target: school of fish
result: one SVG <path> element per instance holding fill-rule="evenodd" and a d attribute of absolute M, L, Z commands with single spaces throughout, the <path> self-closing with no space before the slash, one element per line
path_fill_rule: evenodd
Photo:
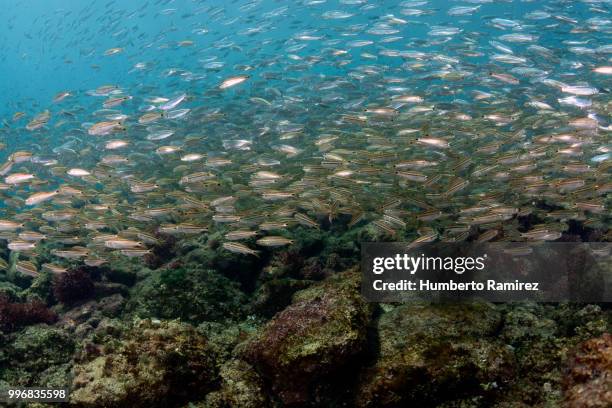
<path fill-rule="evenodd" d="M 611 148 L 612 31 L 611 4 L 608 0 L 542 1 L 529 11 L 521 12 L 521 2 L 514 0 L 514 16 L 485 14 L 493 0 L 376 2 L 364 0 L 302 0 L 292 5 L 257 0 L 225 5 L 196 0 L 187 12 L 171 1 L 149 1 L 130 11 L 111 1 L 99 17 L 86 5 L 80 15 L 64 14 L 64 27 L 74 30 L 95 20 L 117 44 L 88 52 L 104 65 L 127 57 L 134 66 L 111 83 L 99 83 L 89 89 L 62 89 L 58 83 L 55 96 L 40 107 L 31 101 L 10 105 L 24 108 L 3 119 L 2 138 L 0 237 L 17 256 L 15 269 L 33 277 L 45 270 L 61 274 L 74 264 L 101 265 L 119 257 L 142 259 L 165 236 L 183 237 L 222 233 L 222 249 L 249 257 L 295 244 L 295 229 L 312 228 L 338 235 L 354 228 L 367 228 L 380 239 L 412 241 L 413 245 L 437 241 L 555 241 L 575 223 L 602 231 L 602 240 L 610 239 Z M 142 12 L 179 18 L 182 40 L 165 42 L 163 34 L 153 38 L 132 24 Z M 49 247 L 54 261 L 38 264 L 40 246 Z M 139 60 L 144 49 L 156 48 L 158 61 Z M 313 14 L 316 24 L 301 24 L 295 13 Z M 86 43 L 99 34 L 89 32 L 80 39 Z M 44 34 L 52 36 L 50 16 Z M 426 37 L 412 35 L 416 29 L 426 31 Z M 181 59 L 173 53 L 187 48 Z M 283 21 L 284 32 L 276 32 Z"/>

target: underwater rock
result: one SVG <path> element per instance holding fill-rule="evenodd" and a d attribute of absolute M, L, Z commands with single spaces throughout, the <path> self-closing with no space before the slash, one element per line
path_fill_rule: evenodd
<path fill-rule="evenodd" d="M 519 305 L 508 310 L 504 317 L 504 324 L 500 336 L 506 343 L 516 347 L 532 343 L 536 340 L 544 340 L 553 338 L 557 333 L 558 328 L 555 321 L 549 317 L 543 316 L 543 312 L 541 307 L 537 305 Z"/>
<path fill-rule="evenodd" d="M 84 323 L 98 313 L 98 305 L 96 301 L 92 300 L 73 307 L 61 314 L 61 317 L 58 323 L 58 326 L 65 328 Z"/>
<path fill-rule="evenodd" d="M 505 311 L 503 327 L 500 331 L 498 338 L 510 346 L 513 350 L 517 365 L 517 374 L 510 388 L 502 398 L 507 401 L 521 402 L 527 406 L 532 406 L 540 404 L 547 406 L 558 406 L 561 399 L 561 368 L 567 348 L 563 342 L 556 339 L 562 333 L 555 316 L 549 314 L 543 305 L 530 303 L 502 306 Z"/>
<path fill-rule="evenodd" d="M 298 276 L 303 268 L 305 260 L 301 254 L 298 248 L 292 247 L 288 249 L 280 251 L 272 256 L 269 263 L 266 268 L 267 274 L 279 277 L 285 276 L 294 277 Z"/>
<path fill-rule="evenodd" d="M 105 317 L 117 317 L 121 314 L 126 302 L 125 298 L 119 294 L 115 294 L 101 299 L 97 301 L 92 300 L 74 307 L 62 313 L 57 326 L 71 332 L 79 338 L 82 339 L 96 327 Z"/>
<path fill-rule="evenodd" d="M 63 382 L 62 387 L 67 384 L 68 366 L 75 349 L 75 343 L 69 334 L 62 330 L 46 326 L 31 326 L 16 334 L 10 343 L 3 347 L 6 361 L 1 366 L 5 369 L 0 370 L 0 378 L 11 385 L 26 386 L 48 386 L 52 383 L 57 384 Z"/>
<path fill-rule="evenodd" d="M 381 315 L 377 324 L 379 354 L 376 362 L 362 373 L 361 383 L 355 401 L 356 406 L 366 407 L 432 406 L 467 396 L 475 397 L 486 396 L 502 386 L 512 378 L 514 371 L 511 351 L 494 337 L 501 324 L 501 315 L 492 304 L 484 303 L 445 305 L 405 304 Z"/>
<path fill-rule="evenodd" d="M 607 333 L 599 337 L 588 340 L 580 344 L 569 359 L 568 368 L 564 381 L 565 405 L 569 408 L 603 408 L 612 406 L 612 334 Z"/>
<path fill-rule="evenodd" d="M 123 284 L 111 282 L 95 282 L 94 287 L 96 297 L 103 297 L 112 295 L 116 294 L 127 295 L 129 294 L 129 288 Z"/>
<path fill-rule="evenodd" d="M 179 319 L 193 323 L 222 320 L 240 317 L 244 314 L 245 296 L 239 289 L 237 284 L 227 278 L 212 271 L 198 268 L 193 265 L 170 270 L 160 270 L 152 272 L 150 276 L 140 282 L 133 288 L 132 293 L 127 305 L 127 310 L 135 315 L 142 318 L 152 317 L 166 319 Z"/>
<path fill-rule="evenodd" d="M 527 406 L 558 406 L 562 404 L 562 394 L 563 370 L 569 353 L 581 342 L 590 338 L 599 336 L 609 330 L 607 312 L 595 305 L 554 304 L 550 305 L 531 303 L 499 305 L 498 307 L 505 311 L 503 327 L 497 337 L 512 347 L 518 368 L 517 374 L 510 388 L 503 396 L 504 401 L 520 401 Z"/>
<path fill-rule="evenodd" d="M 608 307 L 606 311 L 597 305 L 587 305 L 583 306 L 579 305 L 566 304 L 557 306 L 551 309 L 554 311 L 554 318 L 562 331 L 562 334 L 566 337 L 574 337 L 575 343 L 587 340 L 591 338 L 600 336 L 612 330 L 612 310 Z"/>
<path fill-rule="evenodd" d="M 208 394 L 205 404 L 201 407 L 212 408 L 220 408 L 224 407 L 241 408 L 266 408 L 271 406 L 267 396 L 263 381 L 256 371 L 247 362 L 240 360 L 231 360 L 221 366 L 220 370 L 221 384 L 221 389 Z"/>
<path fill-rule="evenodd" d="M 240 354 L 260 372 L 271 385 L 273 392 L 287 405 L 303 404 L 310 400 L 312 390 L 319 383 L 325 382 L 327 377 L 341 369 L 362 351 L 366 341 L 366 329 L 371 313 L 370 305 L 360 296 L 360 274 L 354 270 L 334 276 L 308 289 L 295 293 L 292 304 L 279 313 L 258 332 L 251 340 L 240 346 Z"/>
<path fill-rule="evenodd" d="M 230 252 L 218 246 L 221 243 L 211 239 L 207 244 L 211 247 L 201 248 L 193 251 L 188 254 L 187 259 L 202 265 L 209 265 L 211 269 L 219 273 L 233 281 L 238 282 L 242 291 L 249 293 L 255 289 L 257 279 L 265 261 L 266 255 L 262 253 L 260 258 L 253 256 L 245 257 Z"/>
<path fill-rule="evenodd" d="M 0 296 L 5 296 L 12 299 L 16 298 L 18 293 L 21 289 L 21 288 L 9 282 L 4 281 L 0 280 Z"/>
<path fill-rule="evenodd" d="M 305 289 L 313 283 L 312 281 L 287 278 L 275 278 L 263 283 L 255 292 L 253 298 L 253 306 L 254 310 L 266 317 L 271 317 L 276 313 L 280 311 L 290 304 L 293 294 L 297 291 Z"/>
<path fill-rule="evenodd" d="M 106 316 L 113 317 L 117 316 L 123 309 L 126 301 L 124 297 L 120 294 L 116 294 L 102 298 L 98 301 L 98 305 L 100 310 L 102 314 Z"/>
<path fill-rule="evenodd" d="M 87 355 L 89 351 L 96 350 L 101 350 L 105 344 L 116 341 L 122 337 L 124 333 L 130 332 L 134 324 L 128 320 L 108 318 L 102 318 L 97 323 L 90 333 L 92 336 L 84 340 L 85 350 L 85 355 Z M 154 322 L 157 324 L 158 320 Z"/>
<path fill-rule="evenodd" d="M 220 365 L 235 358 L 239 353 L 237 347 L 252 337 L 262 325 L 262 321 L 250 316 L 244 320 L 237 322 L 231 322 L 227 321 L 222 323 L 214 322 L 205 322 L 197 326 L 197 330 L 202 333 L 208 339 L 208 343 L 214 351 Z"/>
<path fill-rule="evenodd" d="M 212 391 L 218 379 L 215 354 L 205 337 L 189 325 L 171 321 L 164 322 L 143 320 L 137 322 L 118 339 L 111 337 L 97 347 L 90 346 L 80 362 L 75 365 L 71 397 L 71 403 L 76 406 L 101 407 L 148 407 L 166 407 L 179 406 L 190 400 L 203 399 L 208 392 Z"/>

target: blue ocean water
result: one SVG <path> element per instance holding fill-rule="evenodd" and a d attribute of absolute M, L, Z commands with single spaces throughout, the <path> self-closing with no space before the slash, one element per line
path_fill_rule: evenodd
<path fill-rule="evenodd" d="M 324 60 L 305 71 L 285 74 L 289 78 L 297 79 L 309 75 L 345 75 L 364 64 L 382 67 L 389 73 L 410 76 L 405 71 L 389 72 L 403 63 L 402 58 L 385 57 L 378 54 L 382 50 L 441 52 L 460 61 L 451 63 L 487 64 L 489 55 L 496 52 L 488 42 L 501 35 L 513 32 L 527 32 L 539 35 L 538 45 L 551 48 L 564 63 L 554 67 L 559 73 L 571 74 L 571 61 L 579 62 L 586 57 L 570 53 L 568 44 L 575 36 L 569 32 L 576 27 L 589 30 L 589 19 L 597 18 L 607 20 L 610 4 L 606 1 L 393 1 L 241 1 L 227 2 L 205 1 L 107 1 L 81 2 L 56 0 L 4 1 L 2 5 L 0 39 L 1 115 L 6 116 L 20 110 L 33 114 L 47 105 L 57 92 L 71 89 L 86 104 L 85 91 L 103 84 L 119 84 L 124 87 L 145 86 L 173 89 L 180 83 L 182 87 L 202 92 L 216 85 L 222 77 L 235 73 L 234 65 L 260 63 L 251 73 L 256 77 L 268 60 L 281 70 L 295 64 L 287 55 L 316 56 Z M 349 49 L 351 62 L 340 67 L 325 62 L 325 48 L 343 48 L 354 40 L 374 41 L 372 45 Z M 578 42 L 591 49 L 610 44 L 609 21 L 602 28 L 582 35 Z M 428 45 L 431 26 L 457 27 L 463 31 L 438 46 Z M 374 35 L 367 32 L 385 21 L 385 15 L 407 20 L 405 24 L 392 24 L 388 35 Z M 466 38 L 484 56 L 468 59 L 453 52 L 453 47 L 465 44 Z M 449 15 L 448 10 L 457 6 L 478 7 L 471 15 Z M 490 22 L 495 18 L 521 21 L 517 25 L 500 29 Z M 321 16 L 330 11 L 346 12 L 347 18 L 326 19 Z M 104 50 L 122 46 L 124 53 L 105 58 Z M 527 14 L 534 11 L 547 13 L 547 18 L 525 19 Z M 194 47 L 178 48 L 174 44 L 184 40 L 194 41 Z M 224 66 L 211 72 L 204 67 L 213 60 Z M 139 62 L 151 64 L 151 69 L 140 71 L 132 69 Z M 529 44 L 512 45 L 516 53 L 521 54 Z M 385 37 L 399 37 L 396 41 L 380 44 Z M 296 39 L 301 35 L 309 35 L 315 38 L 307 41 Z M 570 23 L 554 18 L 564 16 L 577 21 Z M 360 57 L 366 52 L 377 57 L 373 59 Z M 167 75 L 173 68 L 184 75 Z M 410 10 L 416 10 L 424 13 L 410 16 Z M 605 12 L 597 13 L 588 8 L 600 8 Z"/>

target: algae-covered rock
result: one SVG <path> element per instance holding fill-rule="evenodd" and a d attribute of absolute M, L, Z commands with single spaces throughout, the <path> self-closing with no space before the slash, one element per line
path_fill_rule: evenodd
<path fill-rule="evenodd" d="M 275 278 L 263 283 L 256 291 L 253 295 L 253 309 L 263 316 L 271 317 L 276 313 L 280 311 L 290 304 L 294 293 L 307 288 L 313 283 L 312 281 L 287 278 Z"/>
<path fill-rule="evenodd" d="M 60 319 L 55 326 L 68 332 L 76 341 L 80 342 L 86 339 L 90 334 L 94 332 L 97 328 L 106 318 L 118 316 L 126 301 L 121 295 L 117 294 L 96 301 L 92 300 L 78 305 L 66 310 L 62 313 Z"/>
<path fill-rule="evenodd" d="M 252 292 L 255 288 L 257 279 L 268 257 L 266 253 L 262 252 L 259 257 L 251 256 L 244 256 L 228 251 L 221 246 L 224 241 L 223 234 L 219 232 L 208 234 L 203 234 L 194 239 L 184 242 L 181 246 L 180 250 L 182 263 L 204 269 L 214 270 L 215 272 L 228 278 L 234 282 L 238 282 L 241 290 L 248 293 Z"/>
<path fill-rule="evenodd" d="M 106 338 L 105 342 L 97 347 L 92 344 L 81 361 L 74 366 L 74 379 L 70 398 L 73 405 L 91 407 L 164 407 L 179 406 L 189 400 L 203 399 L 215 386 L 217 379 L 216 357 L 206 338 L 191 326 L 177 322 L 153 322 L 146 320 L 137 322 L 118 339 Z"/>
<path fill-rule="evenodd" d="M 511 351 L 493 337 L 501 324 L 501 315 L 493 305 L 485 303 L 467 304 L 441 305 L 407 304 L 397 307 L 381 316 L 377 325 L 379 348 L 379 355 L 375 363 L 364 371 L 355 402 L 357 406 L 387 407 L 404 406 L 410 404 L 417 406 L 431 406 L 467 396 L 482 397 L 502 386 L 512 377 L 513 367 Z"/>
<path fill-rule="evenodd" d="M 517 365 L 517 373 L 510 388 L 502 397 L 504 403 L 521 403 L 527 406 L 557 407 L 563 404 L 562 386 L 565 366 L 568 357 L 580 342 L 590 338 L 599 336 L 609 330 L 608 315 L 597 305 L 585 305 L 559 304 L 549 305 L 529 303 L 500 306 L 505 312 L 504 323 L 498 337 L 512 347 Z"/>
<path fill-rule="evenodd" d="M 117 293 L 103 298 L 98 301 L 98 305 L 102 314 L 106 316 L 114 317 L 121 312 L 125 304 L 125 299 L 122 295 Z"/>
<path fill-rule="evenodd" d="M 569 408 L 597 408 L 612 407 L 612 334 L 607 333 L 599 337 L 588 340 L 579 345 L 569 360 L 568 368 L 564 383 L 565 405 Z"/>
<path fill-rule="evenodd" d="M 220 408 L 224 407 L 241 408 L 266 408 L 271 406 L 266 391 L 263 381 L 257 372 L 247 362 L 240 360 L 231 360 L 221 366 L 220 370 L 221 384 L 220 390 L 210 393 L 207 397 L 204 405 L 208 408 Z"/>
<path fill-rule="evenodd" d="M 197 327 L 197 330 L 203 333 L 207 338 L 211 346 L 214 350 L 220 361 L 226 361 L 231 359 L 234 353 L 234 348 L 249 339 L 257 330 L 262 325 L 261 321 L 253 318 L 249 318 L 239 322 L 204 322 Z"/>
<path fill-rule="evenodd" d="M 242 353 L 245 359 L 261 372 L 269 382 L 273 390 L 286 405 L 305 403 L 312 395 L 312 390 L 317 384 L 324 383 L 327 377 L 347 364 L 362 351 L 366 341 L 366 328 L 370 315 L 370 307 L 361 296 L 359 292 L 360 278 L 359 273 L 352 271 L 336 275 L 308 289 L 296 293 L 292 304 L 277 315 L 256 334 L 253 339 L 242 346 Z"/>
<path fill-rule="evenodd" d="M 191 267 L 168 269 L 152 272 L 150 276 L 135 286 L 127 306 L 127 310 L 137 316 L 143 318 L 179 319 L 193 323 L 222 320 L 240 317 L 244 314 L 245 295 L 241 292 L 236 283 L 227 278 L 212 271 Z"/>
<path fill-rule="evenodd" d="M 5 369 L 0 371 L 0 377 L 11 385 L 26 386 L 49 386 L 64 382 L 60 385 L 65 387 L 68 383 L 66 364 L 70 361 L 75 349 L 75 343 L 67 332 L 47 326 L 31 326 L 14 335 L 11 342 L 3 347 L 3 358 L 0 362 Z M 52 377 L 56 377 L 54 381 L 48 381 Z M 63 374 L 58 377 L 57 371 Z"/>
<path fill-rule="evenodd" d="M 20 292 L 21 288 L 9 282 L 0 280 L 0 296 L 5 296 L 8 298 L 12 299 L 17 298 L 18 293 Z"/>
<path fill-rule="evenodd" d="M 521 345 L 535 341 L 550 339 L 556 335 L 558 330 L 556 322 L 549 317 L 542 316 L 541 308 L 536 305 L 519 305 L 509 309 L 505 315 L 503 328 L 500 333 L 500 337 L 504 339 L 509 344 L 515 347 L 520 347 Z"/>
<path fill-rule="evenodd" d="M 612 311 L 609 307 L 604 311 L 600 305 L 574 305 L 566 303 L 548 307 L 551 311 L 560 328 L 561 335 L 565 337 L 574 337 L 576 343 L 600 336 L 611 331 L 612 331 Z"/>

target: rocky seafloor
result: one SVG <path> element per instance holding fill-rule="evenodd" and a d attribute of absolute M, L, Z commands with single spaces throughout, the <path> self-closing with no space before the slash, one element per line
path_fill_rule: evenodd
<path fill-rule="evenodd" d="M 333 238 L 320 231 L 304 230 L 293 246 L 257 257 L 232 254 L 221 249 L 219 236 L 211 235 L 182 240 L 166 239 L 142 262 L 128 259 L 98 268 L 81 266 L 59 276 L 43 274 L 34 279 L 8 272 L 0 275 L 0 387 L 70 387 L 70 407 L 354 407 L 612 407 L 612 309 L 609 305 L 512 303 L 500 304 L 477 302 L 458 304 L 378 304 L 366 302 L 360 295 L 360 275 L 355 265 L 360 253 L 358 242 L 369 239 L 360 231 Z M 32 408 L 46 404 L 28 403 Z"/>

